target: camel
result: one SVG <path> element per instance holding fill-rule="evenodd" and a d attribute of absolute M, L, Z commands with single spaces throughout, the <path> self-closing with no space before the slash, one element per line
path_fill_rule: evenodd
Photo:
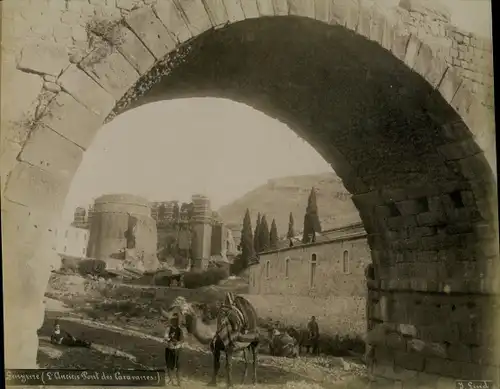
<path fill-rule="evenodd" d="M 228 388 L 232 386 L 232 360 L 237 352 L 242 351 L 244 362 L 244 371 L 241 383 L 244 384 L 247 376 L 249 360 L 251 355 L 253 366 L 253 384 L 257 383 L 257 366 L 258 348 L 260 341 L 257 326 L 257 316 L 253 307 L 248 301 L 240 296 L 235 296 L 234 299 L 244 308 L 239 311 L 244 311 L 243 313 L 247 318 L 249 333 L 237 336 L 232 342 L 228 343 L 222 340 L 220 326 L 219 324 L 216 332 L 202 320 L 202 313 L 200 309 L 189 303 L 182 297 L 178 297 L 167 312 L 162 310 L 163 316 L 168 317 L 175 313 L 178 314 L 186 328 L 187 332 L 204 345 L 209 345 L 211 351 L 213 356 L 213 367 L 212 378 L 208 385 L 213 386 L 217 386 L 217 376 L 220 369 L 220 363 L 221 353 L 224 352 L 226 356 L 226 383 Z"/>

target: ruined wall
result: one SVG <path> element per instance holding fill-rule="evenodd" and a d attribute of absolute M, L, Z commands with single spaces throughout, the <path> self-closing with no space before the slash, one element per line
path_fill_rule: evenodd
<path fill-rule="evenodd" d="M 427 43 L 440 57 L 444 58 L 447 65 L 456 70 L 458 75 L 463 78 L 464 82 L 470 83 L 474 92 L 479 94 L 486 106 L 493 107 L 493 71 L 492 42 L 491 38 L 481 37 L 461 29 L 451 23 L 450 10 L 433 0 L 401 0 L 399 7 L 395 9 L 394 16 L 401 28 L 405 29 Z"/>

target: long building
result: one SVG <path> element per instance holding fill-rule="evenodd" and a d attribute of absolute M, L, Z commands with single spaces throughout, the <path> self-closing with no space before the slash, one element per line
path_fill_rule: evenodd
<path fill-rule="evenodd" d="M 365 272 L 371 261 L 370 250 L 362 223 L 326 231 L 321 234 L 315 243 L 301 244 L 261 253 L 259 260 L 249 268 L 249 293 L 269 303 L 268 317 L 299 325 L 304 325 L 312 314 L 317 317 L 322 328 L 340 335 L 364 335 L 366 331 L 366 304 L 367 292 Z"/>

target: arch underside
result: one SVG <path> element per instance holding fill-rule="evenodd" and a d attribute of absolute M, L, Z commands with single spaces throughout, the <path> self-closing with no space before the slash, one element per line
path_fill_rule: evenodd
<path fill-rule="evenodd" d="M 492 377 L 494 363 L 483 348 L 493 337 L 492 321 L 497 308 L 493 295 L 499 291 L 494 275 L 498 273 L 498 246 L 496 232 L 496 187 L 491 169 L 464 122 L 436 89 L 442 80 L 432 86 L 404 63 L 378 45 L 340 26 L 329 26 L 306 19 L 286 17 L 241 22 L 222 29 L 207 32 L 188 45 L 181 48 L 156 68 L 155 74 L 164 74 L 150 90 L 151 78 L 147 75 L 118 103 L 113 115 L 143 104 L 166 99 L 193 97 L 220 97 L 242 102 L 284 122 L 314 147 L 333 167 L 351 193 L 368 233 L 376 279 L 369 282 L 370 313 L 368 326 L 374 375 L 388 376 L 387 368 L 392 369 L 392 378 L 414 379 L 417 370 L 423 379 L 434 374 L 460 378 L 464 368 L 472 378 Z M 471 354 L 465 362 L 452 351 L 463 346 Z M 442 327 L 445 320 L 452 320 L 448 331 Z"/>
<path fill-rule="evenodd" d="M 497 298 L 498 250 L 496 185 L 491 168 L 470 130 L 438 90 L 445 81 L 446 74 L 441 72 L 432 85 L 389 51 L 340 25 L 326 25 L 313 20 L 287 16 L 247 20 L 216 30 L 210 30 L 179 47 L 143 76 L 117 104 L 113 115 L 142 104 L 166 99 L 207 96 L 227 98 L 247 104 L 285 123 L 308 142 L 330 163 L 351 193 L 367 231 L 373 259 L 374 279 L 369 284 L 368 342 L 371 346 L 371 363 L 374 375 L 405 380 L 420 377 L 424 380 L 440 375 L 463 378 L 461 370 L 466 369 L 469 378 L 486 378 L 498 373 L 498 365 L 490 351 L 493 332 L 492 319 L 498 312 Z M 466 350 L 467 357 L 462 357 L 456 349 Z M 403 56 L 410 44 L 405 40 Z M 6 198 L 14 192 L 7 187 Z M 452 323 L 444 328 L 443 322 Z"/>

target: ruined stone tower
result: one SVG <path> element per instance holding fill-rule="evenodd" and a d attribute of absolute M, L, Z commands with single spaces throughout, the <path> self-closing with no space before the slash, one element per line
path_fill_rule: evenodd
<path fill-rule="evenodd" d="M 82 207 L 78 207 L 75 209 L 73 221 L 72 225 L 76 227 L 83 228 L 87 228 L 88 226 L 87 227 L 86 209 Z"/>
<path fill-rule="evenodd" d="M 131 260 L 134 267 L 145 270 L 154 270 L 158 265 L 156 254 L 157 234 L 155 221 L 151 216 L 150 204 L 147 200 L 137 196 L 122 194 L 115 194 L 111 195 L 104 195 L 95 200 L 90 228 L 90 234 L 87 252 L 89 257 L 106 261 L 111 258 Z M 134 257 L 138 263 L 134 266 Z"/>
<path fill-rule="evenodd" d="M 193 195 L 192 197 L 193 209 L 193 216 L 191 221 L 192 239 L 192 264 L 194 269 L 198 270 L 202 270 L 207 268 L 211 253 L 212 229 L 212 212 L 210 206 L 210 201 L 206 196 L 200 195 Z"/>

